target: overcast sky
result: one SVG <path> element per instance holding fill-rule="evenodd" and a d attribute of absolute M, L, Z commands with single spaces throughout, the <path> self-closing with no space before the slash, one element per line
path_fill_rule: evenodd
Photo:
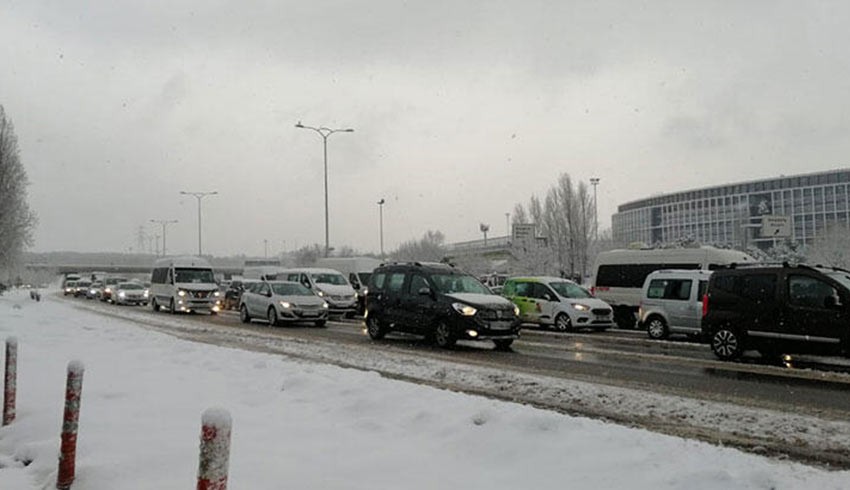
<path fill-rule="evenodd" d="M 15 125 L 23 161 L 31 180 L 30 202 L 39 217 L 34 250 L 103 251 L 137 249 L 137 229 L 156 230 L 149 219 L 178 219 L 168 230 L 168 252 L 197 252 L 197 204 L 179 191 L 219 191 L 203 201 L 204 253 L 262 255 L 267 239 L 270 253 L 324 241 L 322 139 L 294 124 L 356 129 L 329 138 L 330 245 L 378 251 L 378 200 L 384 197 L 385 250 L 430 230 L 441 230 L 450 242 L 481 238 L 479 223 L 491 224 L 490 237 L 506 234 L 505 214 L 534 194 L 542 194 L 565 172 L 578 182 L 598 176 L 600 226 L 608 227 L 618 204 L 652 195 L 736 181 L 848 167 L 850 5 L 845 2 L 755 1 L 434 1 L 363 0 L 359 1 L 76 1 L 0 0 L 0 102 Z"/>

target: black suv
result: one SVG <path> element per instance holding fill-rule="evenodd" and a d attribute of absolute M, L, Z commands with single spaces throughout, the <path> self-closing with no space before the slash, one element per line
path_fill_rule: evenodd
<path fill-rule="evenodd" d="M 424 335 L 434 341 L 439 347 L 449 348 L 458 340 L 492 340 L 498 349 L 507 349 L 519 335 L 520 320 L 517 307 L 505 298 L 495 295 L 474 277 L 446 264 L 414 262 L 383 265 L 374 270 L 368 287 L 366 321 L 367 331 L 371 338 L 377 340 L 383 338 L 388 332 L 397 331 Z"/>
<path fill-rule="evenodd" d="M 716 270 L 711 276 L 706 296 L 703 301 L 702 335 L 718 358 L 725 360 L 737 359 L 745 350 L 755 349 L 768 359 L 782 354 L 799 353 L 834 355 L 847 355 L 850 351 L 850 271 L 804 266 L 784 266 L 753 266 Z"/>

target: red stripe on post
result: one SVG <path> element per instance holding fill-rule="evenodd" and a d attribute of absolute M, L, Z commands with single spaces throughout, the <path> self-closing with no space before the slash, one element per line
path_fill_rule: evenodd
<path fill-rule="evenodd" d="M 75 479 L 75 465 L 76 447 L 79 415 L 84 368 L 82 363 L 78 361 L 72 361 L 68 364 L 65 401 L 59 461 L 59 465 L 56 488 L 60 490 L 68 490 Z"/>
<path fill-rule="evenodd" d="M 16 417 L 16 383 L 17 361 L 17 340 L 14 336 L 6 338 L 5 361 L 4 395 L 2 425 L 5 426 L 10 424 Z"/>
<path fill-rule="evenodd" d="M 232 422 L 229 413 L 223 409 L 212 408 L 205 411 L 202 416 L 202 425 L 200 441 L 200 451 L 197 490 L 226 490 L 227 486 L 230 446 L 231 428 Z"/>

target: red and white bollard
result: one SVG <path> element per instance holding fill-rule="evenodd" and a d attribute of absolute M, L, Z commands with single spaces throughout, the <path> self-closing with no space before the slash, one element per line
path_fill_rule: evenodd
<path fill-rule="evenodd" d="M 5 373 L 3 410 L 2 425 L 5 426 L 10 424 L 16 417 L 16 383 L 17 361 L 17 340 L 14 336 L 6 338 L 5 361 Z"/>
<path fill-rule="evenodd" d="M 231 429 L 232 421 L 229 413 L 223 409 L 212 408 L 206 410 L 202 416 L 202 424 L 199 466 L 197 482 L 197 490 L 226 490 L 227 486 L 230 447 Z"/>
<path fill-rule="evenodd" d="M 72 361 L 68 364 L 65 402 L 57 482 L 56 489 L 65 490 L 69 489 L 75 478 L 75 465 L 77 434 L 84 367 L 81 361 Z"/>

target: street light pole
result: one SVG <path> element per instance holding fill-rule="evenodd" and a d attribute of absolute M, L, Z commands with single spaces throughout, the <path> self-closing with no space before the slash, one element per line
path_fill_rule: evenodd
<path fill-rule="evenodd" d="M 379 219 L 380 241 L 380 255 L 382 260 L 384 257 L 384 253 L 383 230 L 383 217 L 382 210 L 385 203 L 385 199 L 381 198 L 377 203 L 379 206 Z"/>
<path fill-rule="evenodd" d="M 486 249 L 487 245 L 487 232 L 488 232 L 490 228 L 488 224 L 481 223 L 479 229 L 480 227 L 480 231 L 483 233 L 484 239 L 484 246 Z"/>
<path fill-rule="evenodd" d="M 324 174 L 324 191 L 325 213 L 325 258 L 329 255 L 330 246 L 329 245 L 329 222 L 328 199 L 328 183 L 327 150 L 327 140 L 330 135 L 339 132 L 353 132 L 354 130 L 350 128 L 342 129 L 332 129 L 325 127 L 321 127 L 317 128 L 304 125 L 299 121 L 294 127 L 301 129 L 309 129 L 314 131 L 320 135 L 323 139 Z"/>
<path fill-rule="evenodd" d="M 173 224 L 179 222 L 176 220 L 158 220 L 150 219 L 150 223 L 160 224 L 162 228 L 162 254 L 163 256 L 167 255 L 166 250 L 166 226 L 169 224 Z"/>
<path fill-rule="evenodd" d="M 217 191 L 207 192 L 193 192 L 181 191 L 180 194 L 183 195 L 190 195 L 194 196 L 197 200 L 198 208 L 198 255 L 201 256 L 202 254 L 202 239 L 201 230 L 202 224 L 201 203 L 201 199 L 206 196 L 212 195 L 216 195 L 219 193 Z"/>
<path fill-rule="evenodd" d="M 593 187 L 594 193 L 594 239 L 598 239 L 598 219 L 597 196 L 597 187 L 600 181 L 600 178 L 594 178 L 589 179 Z"/>

